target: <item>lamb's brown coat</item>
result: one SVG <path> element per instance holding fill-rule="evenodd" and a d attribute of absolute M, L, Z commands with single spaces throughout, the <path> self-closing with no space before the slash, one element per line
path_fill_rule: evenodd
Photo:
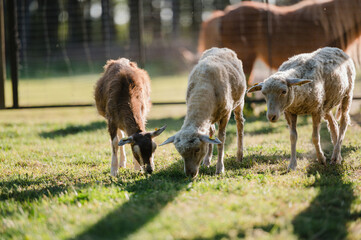
<path fill-rule="evenodd" d="M 124 58 L 116 60 L 109 60 L 104 68 L 104 73 L 97 83 L 95 89 L 95 98 L 96 104 L 99 114 L 105 117 L 108 123 L 108 129 L 112 143 L 112 157 L 111 174 L 116 176 L 118 167 L 117 150 L 118 152 L 118 137 L 123 138 L 119 143 L 121 152 L 120 159 L 120 166 L 125 168 L 126 162 L 126 158 L 123 144 L 130 143 L 135 160 L 134 163 L 137 170 L 144 164 L 148 173 L 152 172 L 154 167 L 153 154 L 157 145 L 151 140 L 165 130 L 165 126 L 153 132 L 145 132 L 146 117 L 151 107 L 150 96 L 150 79 L 146 71 L 138 68 L 136 64 Z M 124 140 L 124 130 L 129 137 Z"/>
<path fill-rule="evenodd" d="M 104 73 L 97 83 L 95 90 L 95 96 L 96 106 L 100 115 L 106 118 L 108 121 L 115 122 L 118 128 L 125 131 L 129 136 L 135 133 L 145 131 L 146 117 L 151 107 L 150 96 L 150 78 L 146 71 L 138 68 L 137 64 L 126 59 L 122 58 L 117 60 L 109 60 L 104 67 Z"/>

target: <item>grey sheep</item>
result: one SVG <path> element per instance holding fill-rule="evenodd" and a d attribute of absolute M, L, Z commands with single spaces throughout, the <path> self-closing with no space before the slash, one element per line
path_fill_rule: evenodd
<path fill-rule="evenodd" d="M 295 169 L 297 165 L 296 158 L 296 145 L 297 137 L 296 124 L 298 115 L 308 114 L 312 115 L 313 127 L 312 140 L 315 147 L 318 160 L 321 164 L 326 164 L 326 159 L 320 145 L 320 123 L 322 118 L 327 119 L 329 129 L 334 147 L 331 159 L 331 163 L 335 163 L 340 164 L 342 160 L 341 153 L 341 145 L 344 138 L 347 127 L 350 122 L 349 112 L 352 101 L 355 76 L 355 66 L 351 58 L 341 50 L 337 48 L 326 47 L 317 50 L 311 53 L 297 55 L 282 64 L 276 73 L 272 75 L 263 82 L 251 87 L 247 92 L 252 92 L 261 90 L 266 99 L 267 105 L 267 117 L 270 122 L 276 122 L 283 111 L 290 130 L 291 150 L 291 160 L 288 169 Z M 331 110 L 337 106 L 336 119 Z M 336 120 L 341 121 L 339 127 Z"/>

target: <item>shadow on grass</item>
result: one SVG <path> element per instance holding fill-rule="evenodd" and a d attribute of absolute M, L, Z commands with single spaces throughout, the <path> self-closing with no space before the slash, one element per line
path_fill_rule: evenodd
<path fill-rule="evenodd" d="M 44 138 L 48 138 L 53 139 L 60 137 L 66 137 L 69 135 L 73 135 L 85 132 L 90 132 L 102 129 L 106 130 L 107 126 L 106 121 L 95 121 L 85 125 L 69 125 L 64 128 L 54 130 L 45 132 L 41 132 L 39 135 Z M 178 131 L 181 127 L 183 122 L 183 118 L 163 118 L 165 119 L 150 120 L 148 121 L 147 126 L 148 129 L 155 128 L 159 128 L 164 125 L 167 124 L 167 131 Z"/>
<path fill-rule="evenodd" d="M 205 237 L 199 236 L 191 238 L 180 238 L 180 240 L 186 240 L 190 239 L 195 240 L 216 240 L 233 239 L 241 239 L 245 237 L 245 231 L 241 229 L 235 229 L 230 231 L 232 232 L 230 233 L 218 233 L 214 235 L 209 237 Z"/>
<path fill-rule="evenodd" d="M 30 202 L 41 199 L 44 197 L 53 197 L 65 192 L 69 190 L 69 188 L 73 188 L 82 189 L 93 184 L 89 182 L 84 183 L 81 178 L 77 178 L 73 176 L 68 176 L 63 174 L 55 175 L 48 175 L 39 177 L 35 179 L 31 177 L 27 176 L 19 176 L 19 178 L 8 180 L 0 180 L 0 201 L 10 200 L 10 199 L 20 203 L 25 202 Z M 112 183 L 109 181 L 102 184 L 106 186 Z"/>
<path fill-rule="evenodd" d="M 151 119 L 147 121 L 147 129 L 158 128 L 163 127 L 161 126 L 167 125 L 167 127 L 165 131 L 169 132 L 170 131 L 178 131 L 180 130 L 184 120 L 184 118 L 165 118 L 161 119 Z"/>
<path fill-rule="evenodd" d="M 316 162 L 310 164 L 307 170 L 307 174 L 315 176 L 315 182 L 311 185 L 309 187 L 319 188 L 319 193 L 310 204 L 310 206 L 295 217 L 292 222 L 294 229 L 294 233 L 298 235 L 300 239 L 346 239 L 348 234 L 347 225 L 348 222 L 356 219 L 361 214 L 351 215 L 351 203 L 356 199 L 351 181 L 347 179 L 347 173 L 349 170 L 345 164 L 341 165 L 333 165 L 323 166 Z M 357 148 L 351 147 L 343 147 L 341 152 L 343 157 L 345 158 Z"/>
<path fill-rule="evenodd" d="M 125 186 L 124 189 L 131 193 L 129 200 L 117 209 L 110 213 L 87 230 L 75 237 L 75 239 L 123 239 L 140 229 L 150 221 L 156 217 L 167 204 L 175 199 L 179 192 L 187 188 L 188 185 L 191 181 L 185 178 L 184 173 L 180 170 L 183 163 L 182 161 L 177 161 L 168 167 L 144 179 L 139 180 Z M 120 178 L 118 184 L 122 186 L 123 184 Z"/>
<path fill-rule="evenodd" d="M 35 180 L 17 179 L 7 181 L 0 181 L 0 187 L 2 190 L 0 196 L 0 201 L 12 199 L 16 200 L 18 202 L 30 201 L 42 198 L 44 196 L 49 196 L 49 193 L 56 195 L 61 192 L 65 190 L 63 186 L 53 186 L 35 187 L 40 185 L 45 180 L 39 179 Z M 20 189 L 26 188 L 31 186 L 34 186 L 34 189 L 28 190 L 17 190 Z"/>
<path fill-rule="evenodd" d="M 95 131 L 99 129 L 106 129 L 106 122 L 104 121 L 97 121 L 84 125 L 69 125 L 64 128 L 59 129 L 51 131 L 45 132 L 40 133 L 39 135 L 44 138 L 48 138 L 52 139 L 60 137 L 65 137 L 69 135 L 74 135 L 79 133 L 86 132 Z"/>

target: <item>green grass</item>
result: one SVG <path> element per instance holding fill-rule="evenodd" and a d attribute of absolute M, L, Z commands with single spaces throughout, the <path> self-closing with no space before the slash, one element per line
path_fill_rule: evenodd
<path fill-rule="evenodd" d="M 27 79 L 20 79 L 19 84 L 19 102 L 20 106 L 48 105 L 79 104 L 84 104 L 93 103 L 93 91 L 95 83 L 99 78 L 101 74 L 90 74 L 88 75 L 81 75 L 62 77 L 52 77 L 44 79 L 29 78 Z M 185 92 L 187 85 L 187 75 L 177 75 L 175 76 L 165 76 L 151 77 L 152 92 L 151 97 L 154 102 L 184 101 L 185 97 Z M 6 107 L 12 107 L 12 87 L 10 81 L 6 81 L 5 88 L 6 94 Z M 178 93 L 184 93 L 183 95 Z"/>
<path fill-rule="evenodd" d="M 348 129 L 342 148 L 344 163 L 340 166 L 320 166 L 316 161 L 314 147 L 311 140 L 311 117 L 300 117 L 298 123 L 298 142 L 297 146 L 298 170 L 286 173 L 290 151 L 289 134 L 284 120 L 274 124 L 268 123 L 264 114 L 257 117 L 246 117 L 244 142 L 245 146 L 243 163 L 236 162 L 236 127 L 233 118 L 227 128 L 225 164 L 226 173 L 220 177 L 215 175 L 215 155 L 210 168 L 201 167 L 199 177 L 192 182 L 183 174 L 183 162 L 172 144 L 157 148 L 155 159 L 156 169 L 153 175 L 144 175 L 133 170 L 130 148 L 126 147 L 128 159 L 127 169 L 121 169 L 119 176 L 115 178 L 110 176 L 110 143 L 105 122 L 96 112 L 95 108 L 15 110 L 0 111 L 0 239 L 240 239 L 361 239 L 361 126 L 360 115 L 354 117 L 355 121 Z M 20 105 L 33 105 L 79 103 L 92 103 L 93 86 L 99 75 L 87 75 L 71 78 L 55 78 L 46 80 L 28 79 L 20 82 Z M 167 130 L 154 140 L 159 144 L 180 129 L 186 109 L 184 105 L 153 106 L 149 116 L 148 130 L 167 124 Z M 183 76 L 152 77 L 152 101 L 184 101 L 187 77 Z M 329 162 L 332 152 L 332 146 L 325 122 L 321 130 L 322 147 Z M 10 94 L 7 94 L 7 105 L 11 105 Z M 7 81 L 7 93 L 12 89 Z"/>
<path fill-rule="evenodd" d="M 284 120 L 272 125 L 266 122 L 265 116 L 247 118 L 245 129 L 245 157 L 242 163 L 235 161 L 236 145 L 236 129 L 234 119 L 228 124 L 225 161 L 226 173 L 222 176 L 215 176 L 215 155 L 210 168 L 201 168 L 199 177 L 192 182 L 184 176 L 182 160 L 172 144 L 157 148 L 156 155 L 156 171 L 150 176 L 133 171 L 129 146 L 127 146 L 128 168 L 122 169 L 116 178 L 110 176 L 110 146 L 105 121 L 97 115 L 94 108 L 76 108 L 70 109 L 18 110 L 0 111 L 0 239 L 236 239 L 240 238 L 253 239 L 361 239 L 361 168 L 360 163 L 361 151 L 360 126 L 356 123 L 349 127 L 342 149 L 344 163 L 340 166 L 321 166 L 315 162 L 314 148 L 311 142 L 311 118 L 299 118 L 298 161 L 298 170 L 286 174 L 287 160 L 290 155 L 289 134 Z M 158 144 L 176 132 L 182 124 L 185 106 L 153 106 L 147 128 L 152 129 L 168 123 L 167 131 L 155 140 Z M 326 126 L 322 124 L 322 146 L 329 161 L 332 149 Z"/>

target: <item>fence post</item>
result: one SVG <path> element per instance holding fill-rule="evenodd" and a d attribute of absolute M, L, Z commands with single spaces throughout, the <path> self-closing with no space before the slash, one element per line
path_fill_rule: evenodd
<path fill-rule="evenodd" d="M 131 0 L 133 1 L 129 1 L 130 15 L 131 14 L 129 30 L 129 34 L 131 41 L 131 46 L 130 48 L 132 56 L 136 51 L 138 56 L 136 57 L 139 65 L 143 68 L 145 64 L 144 46 L 143 39 L 143 1 L 141 0 Z"/>
<path fill-rule="evenodd" d="M 5 53 L 5 41 L 4 22 L 4 7 L 3 0 L 0 0 L 0 109 L 4 109 L 5 107 L 5 90 L 6 72 Z"/>
<path fill-rule="evenodd" d="M 19 40 L 18 36 L 17 13 L 17 5 L 16 7 L 17 1 L 15 0 L 9 0 L 7 1 L 8 13 L 8 18 L 9 40 L 9 48 L 10 66 L 10 70 L 12 83 L 13 103 L 13 108 L 19 108 L 18 87 L 18 74 L 19 52 Z"/>

